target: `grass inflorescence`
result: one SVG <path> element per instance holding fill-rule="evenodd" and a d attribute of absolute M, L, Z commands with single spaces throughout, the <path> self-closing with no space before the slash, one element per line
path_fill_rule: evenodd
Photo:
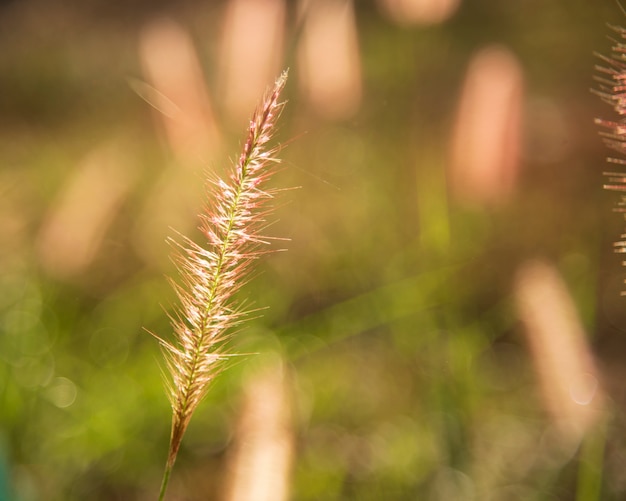
<path fill-rule="evenodd" d="M 619 155 L 607 157 L 608 163 L 617 166 L 626 166 L 626 29 L 616 26 L 611 26 L 619 37 L 613 44 L 610 56 L 596 54 L 605 63 L 595 68 L 601 74 L 595 78 L 599 85 L 593 92 L 613 108 L 617 116 L 614 120 L 598 119 L 594 121 L 604 129 L 601 133 L 606 146 Z M 604 185 L 605 189 L 621 193 L 614 211 L 626 215 L 626 174 L 616 171 L 603 172 L 607 180 Z M 614 245 L 615 252 L 626 253 L 626 231 Z"/>
<path fill-rule="evenodd" d="M 167 389 L 173 412 L 169 450 L 159 498 L 164 498 L 171 472 L 187 427 L 194 412 L 228 357 L 225 345 L 233 331 L 245 318 L 247 313 L 235 294 L 250 277 L 251 266 L 258 257 L 267 252 L 262 248 L 272 240 L 263 234 L 276 190 L 269 187 L 268 182 L 276 169 L 278 148 L 269 146 L 284 103 L 279 100 L 288 75 L 285 71 L 276 81 L 274 87 L 264 97 L 251 118 L 243 149 L 227 180 L 218 180 L 210 183 L 209 199 L 200 217 L 200 229 L 205 240 L 205 245 L 198 245 L 185 236 L 170 240 L 175 249 L 175 260 L 180 280 L 172 283 L 179 300 L 179 306 L 171 316 L 174 338 L 172 342 L 157 336 L 163 350 L 169 375 Z"/>

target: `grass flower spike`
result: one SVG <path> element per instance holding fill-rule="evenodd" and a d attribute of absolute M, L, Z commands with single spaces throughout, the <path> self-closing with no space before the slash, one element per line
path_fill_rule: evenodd
<path fill-rule="evenodd" d="M 605 66 L 597 66 L 596 70 L 605 76 L 599 76 L 595 79 L 599 82 L 599 88 L 593 91 L 613 108 L 619 117 L 617 120 L 595 119 L 596 123 L 609 131 L 602 133 L 605 144 L 611 149 L 626 157 L 626 43 L 616 41 L 613 47 L 611 56 L 597 55 L 605 64 Z M 620 36 L 622 40 L 626 41 L 626 30 L 619 27 L 612 27 Z M 609 158 L 608 162 L 622 165 L 626 165 L 626 159 Z"/>
<path fill-rule="evenodd" d="M 609 157 L 607 162 L 620 166 L 626 166 L 626 29 L 619 27 L 611 27 L 622 39 L 614 42 L 611 56 L 597 55 L 606 65 L 595 67 L 603 76 L 595 78 L 599 83 L 599 88 L 593 91 L 613 108 L 618 117 L 614 120 L 595 119 L 595 123 L 607 130 L 601 133 L 607 147 L 619 154 L 621 158 Z M 613 211 L 626 214 L 626 173 L 612 171 L 603 173 L 608 179 L 603 188 L 623 193 Z M 626 233 L 623 233 L 619 241 L 614 243 L 615 252 L 626 253 Z M 621 295 L 626 295 L 623 291 Z"/>
<path fill-rule="evenodd" d="M 287 78 L 286 71 L 276 81 L 272 90 L 266 94 L 251 118 L 243 150 L 228 179 L 212 183 L 209 202 L 200 216 L 201 222 L 200 229 L 206 241 L 206 246 L 198 245 L 188 238 L 182 236 L 182 242 L 173 242 L 176 249 L 176 262 L 181 281 L 173 284 L 180 302 L 178 309 L 171 317 L 175 340 L 171 342 L 158 338 L 164 352 L 170 378 L 168 390 L 173 412 L 169 450 L 159 500 L 164 498 L 170 474 L 178 453 L 181 442 L 193 413 L 209 388 L 211 383 L 223 367 L 223 361 L 228 357 L 224 345 L 235 326 L 239 325 L 246 315 L 240 302 L 236 301 L 235 294 L 248 279 L 252 263 L 265 251 L 260 248 L 271 240 L 262 234 L 267 224 L 266 220 L 274 192 L 266 186 L 279 161 L 276 157 L 277 149 L 268 146 L 284 103 L 279 100 Z"/>

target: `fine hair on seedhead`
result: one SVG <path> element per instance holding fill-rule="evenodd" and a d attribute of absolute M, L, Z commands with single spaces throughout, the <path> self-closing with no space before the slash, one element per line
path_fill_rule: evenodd
<path fill-rule="evenodd" d="M 267 253 L 272 238 L 264 234 L 272 208 L 272 202 L 278 190 L 269 186 L 269 182 L 276 171 L 279 147 L 270 145 L 284 104 L 280 99 L 287 80 L 286 70 L 276 80 L 273 87 L 265 94 L 250 120 L 245 141 L 239 158 L 233 164 L 227 178 L 210 181 L 207 203 L 199 216 L 201 232 L 205 242 L 201 245 L 182 235 L 170 240 L 174 249 L 174 259 L 179 277 L 171 282 L 180 303 L 170 317 L 173 333 L 172 342 L 156 335 L 164 354 L 167 392 L 172 408 L 172 420 L 169 449 L 159 499 L 163 500 L 181 442 L 194 411 L 209 389 L 213 380 L 223 370 L 225 361 L 232 355 L 227 352 L 226 345 L 234 331 L 249 315 L 235 295 L 250 278 L 254 262 L 262 255 Z"/>
<path fill-rule="evenodd" d="M 606 146 L 618 155 L 608 157 L 606 161 L 614 167 L 609 171 L 603 173 L 607 180 L 604 185 L 605 189 L 620 193 L 618 201 L 613 210 L 626 218 L 626 173 L 616 169 L 626 169 L 626 29 L 616 26 L 609 26 L 620 37 L 614 40 L 610 56 L 595 54 L 603 63 L 596 66 L 596 70 L 599 74 L 594 78 L 598 83 L 598 88 L 591 90 L 614 110 L 616 117 L 611 120 L 596 118 L 595 123 L 602 127 L 601 135 Z M 613 244 L 615 253 L 626 253 L 626 230 Z M 626 291 L 622 290 L 621 295 L 626 295 Z M 626 261 L 622 261 L 622 265 L 626 265 Z"/>

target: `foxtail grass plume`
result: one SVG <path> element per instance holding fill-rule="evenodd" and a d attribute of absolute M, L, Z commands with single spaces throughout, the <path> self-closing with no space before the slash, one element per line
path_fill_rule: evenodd
<path fill-rule="evenodd" d="M 612 107 L 618 116 L 615 120 L 596 119 L 595 123 L 599 125 L 604 129 L 601 133 L 606 146 L 619 154 L 619 158 L 613 157 L 607 157 L 608 163 L 618 166 L 626 166 L 626 29 L 614 25 L 612 29 L 619 35 L 621 41 L 615 39 L 610 56 L 597 55 L 605 64 L 596 66 L 596 70 L 601 74 L 595 78 L 599 85 L 597 89 L 591 90 Z M 622 192 L 614 211 L 626 215 L 626 174 L 612 171 L 603 173 L 607 178 L 604 188 L 608 190 Z M 614 243 L 615 252 L 626 253 L 626 233 L 623 233 L 619 241 Z M 621 263 L 626 266 L 626 260 Z M 621 293 L 626 296 L 626 291 Z"/>
<path fill-rule="evenodd" d="M 159 337 L 170 376 L 168 391 L 173 413 L 169 450 L 159 500 L 163 499 L 182 439 L 194 412 L 228 357 L 224 347 L 234 327 L 240 325 L 246 314 L 234 295 L 250 277 L 251 266 L 258 257 L 267 252 L 260 247 L 272 240 L 263 234 L 271 208 L 269 204 L 276 191 L 266 186 L 279 161 L 276 157 L 278 149 L 268 147 L 284 103 L 278 100 L 288 78 L 285 71 L 276 81 L 272 90 L 267 93 L 251 118 L 242 152 L 227 180 L 218 180 L 213 183 L 208 204 L 200 217 L 200 229 L 207 242 L 204 247 L 183 236 L 181 242 L 172 241 L 176 250 L 176 261 L 181 283 L 173 283 L 180 303 L 178 310 L 171 317 L 175 340 L 171 342 Z"/>

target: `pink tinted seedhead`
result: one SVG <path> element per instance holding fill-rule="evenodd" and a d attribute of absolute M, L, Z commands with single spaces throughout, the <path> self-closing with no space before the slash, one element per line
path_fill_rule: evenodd
<path fill-rule="evenodd" d="M 175 339 L 171 342 L 158 337 L 165 356 L 167 371 L 170 376 L 167 388 L 173 412 L 169 452 L 159 500 L 163 499 L 171 471 L 183 437 L 192 415 L 209 388 L 212 381 L 221 371 L 228 356 L 225 346 L 234 328 L 244 320 L 246 313 L 234 295 L 248 279 L 252 263 L 265 251 L 261 247 L 269 242 L 270 238 L 263 235 L 267 216 L 271 211 L 270 204 L 276 192 L 266 185 L 280 160 L 276 159 L 277 148 L 268 148 L 284 103 L 278 100 L 288 78 L 286 71 L 276 81 L 272 90 L 267 93 L 251 118 L 242 153 L 232 169 L 228 179 L 214 181 L 210 186 L 207 206 L 200 215 L 200 228 L 206 244 L 200 246 L 185 236 L 171 241 L 175 249 L 175 261 L 180 277 L 179 283 L 172 282 L 179 300 L 179 306 L 170 317 Z"/>
<path fill-rule="evenodd" d="M 626 29 L 615 26 L 611 26 L 619 37 L 614 43 L 610 56 L 597 55 L 604 64 L 595 67 L 599 74 L 595 79 L 598 83 L 598 88 L 592 91 L 613 108 L 617 116 L 614 120 L 596 119 L 595 123 L 603 128 L 601 135 L 606 146 L 620 155 L 616 157 L 611 156 L 607 158 L 608 163 L 618 166 L 626 166 Z M 622 193 L 614 211 L 626 215 L 626 194 L 626 174 L 618 172 L 603 172 L 608 181 L 603 185 L 605 189 Z M 621 235 L 620 240 L 614 243 L 615 252 L 622 253 L 626 251 L 626 233 Z M 626 266 L 626 261 L 621 263 Z"/>

